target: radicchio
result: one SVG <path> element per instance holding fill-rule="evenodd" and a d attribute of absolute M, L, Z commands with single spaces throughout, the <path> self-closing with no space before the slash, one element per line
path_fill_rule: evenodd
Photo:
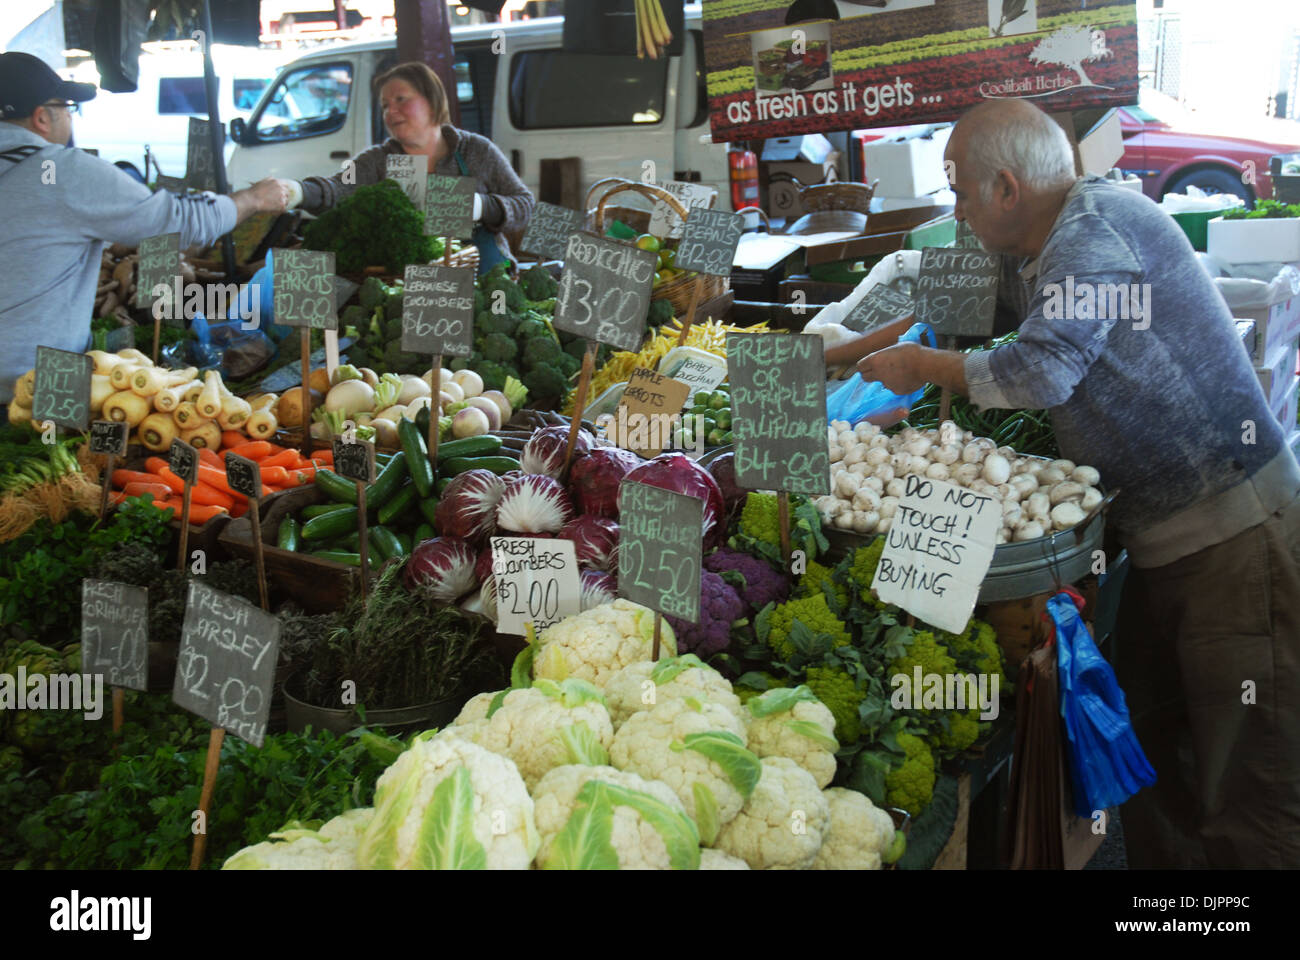
<path fill-rule="evenodd" d="M 572 518 L 573 512 L 571 500 L 558 480 L 542 474 L 528 474 L 508 484 L 497 508 L 496 525 L 504 532 L 523 534 L 556 533 Z"/>
<path fill-rule="evenodd" d="M 633 469 L 624 477 L 624 481 L 635 481 L 703 500 L 703 545 L 706 550 L 715 545 L 725 531 L 725 512 L 723 498 L 717 482 L 709 472 L 693 460 L 680 452 L 666 452 Z"/>
<path fill-rule="evenodd" d="M 574 541 L 577 561 L 580 568 L 608 571 L 617 569 L 617 553 L 619 538 L 619 527 L 617 523 L 607 518 L 588 515 L 582 515 L 567 524 L 559 531 L 558 537 Z"/>
<path fill-rule="evenodd" d="M 560 477 L 563 472 L 570 427 L 558 425 L 537 429 L 524 445 L 520 458 L 521 469 L 527 474 L 542 474 L 552 477 Z M 590 437 L 580 429 L 578 433 L 573 456 L 575 460 L 586 456 L 590 449 Z"/>
<path fill-rule="evenodd" d="M 581 571 L 581 589 L 580 610 L 585 611 L 617 599 L 616 584 L 614 577 L 609 573 L 591 570 Z"/>
<path fill-rule="evenodd" d="M 446 488 L 436 510 L 435 519 L 438 531 L 444 535 L 461 538 L 477 543 L 494 532 L 497 507 L 507 486 L 496 474 L 484 469 L 473 469 L 454 477 Z"/>
<path fill-rule="evenodd" d="M 723 498 L 724 508 L 728 516 L 733 515 L 738 506 L 743 503 L 748 492 L 737 486 L 735 471 L 735 456 L 734 452 L 729 451 L 714 458 L 707 467 L 708 471 L 717 482 Z"/>
<path fill-rule="evenodd" d="M 446 602 L 453 602 L 474 588 L 478 582 L 475 572 L 475 552 L 471 544 L 460 538 L 443 536 L 424 541 L 415 547 L 405 567 L 404 580 L 408 589 L 421 591 L 433 599 Z"/>
<path fill-rule="evenodd" d="M 481 548 L 478 554 L 475 566 L 475 576 L 478 581 L 483 582 L 491 578 L 492 572 L 492 550 L 490 544 Z"/>
<path fill-rule="evenodd" d="M 644 462 L 640 457 L 630 451 L 616 447 L 600 447 L 593 450 L 585 457 L 573 463 L 570 473 L 569 482 L 578 509 L 582 514 L 618 519 L 618 493 L 619 485 L 626 474 Z"/>

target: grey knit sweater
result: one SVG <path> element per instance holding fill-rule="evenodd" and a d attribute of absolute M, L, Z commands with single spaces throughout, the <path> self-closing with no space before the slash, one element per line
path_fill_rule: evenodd
<path fill-rule="evenodd" d="M 502 232 L 523 230 L 535 204 L 534 197 L 498 148 L 486 137 L 443 124 L 440 133 L 450 149 L 447 156 L 437 163 L 433 172 L 441 175 L 462 176 L 454 155 L 458 149 L 470 173 L 476 180 L 483 203 L 482 225 L 496 233 L 497 245 L 507 257 L 511 254 Z M 344 183 L 342 173 L 329 177 L 310 177 L 303 180 L 303 209 L 315 214 L 328 209 L 357 187 L 381 182 L 387 176 L 387 156 L 405 152 L 398 140 L 391 138 L 381 144 L 371 147 L 353 158 L 355 183 Z"/>

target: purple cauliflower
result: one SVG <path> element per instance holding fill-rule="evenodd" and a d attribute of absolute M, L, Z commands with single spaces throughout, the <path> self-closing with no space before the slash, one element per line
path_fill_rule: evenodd
<path fill-rule="evenodd" d="M 791 580 L 766 561 L 743 552 L 724 547 L 715 551 L 704 559 L 704 569 L 721 575 L 734 586 L 746 607 L 745 616 L 752 617 L 771 602 L 784 603 L 789 597 L 791 589 Z"/>
<path fill-rule="evenodd" d="M 734 589 L 718 574 L 702 570 L 700 615 L 698 624 L 672 617 L 665 618 L 670 624 L 676 638 L 678 654 L 693 653 L 702 659 L 726 649 L 730 642 L 730 633 L 733 622 L 745 618 L 745 604 Z"/>

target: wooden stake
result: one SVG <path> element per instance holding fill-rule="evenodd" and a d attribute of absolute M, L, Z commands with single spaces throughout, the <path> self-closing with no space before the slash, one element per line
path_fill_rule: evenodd
<path fill-rule="evenodd" d="M 359 548 L 361 579 L 361 597 L 363 602 L 367 599 L 369 570 L 368 561 L 368 538 L 366 512 L 366 485 L 360 481 L 356 481 L 358 514 Z"/>
<path fill-rule="evenodd" d="M 254 548 L 255 562 L 258 583 L 260 602 L 263 610 L 269 612 L 269 603 L 267 582 L 265 572 L 262 536 L 260 524 L 259 498 L 249 497 L 249 512 L 251 523 Z"/>
<path fill-rule="evenodd" d="M 181 524 L 181 534 L 178 552 L 177 569 L 183 572 L 185 568 L 188 550 L 188 543 L 192 490 L 192 484 L 187 482 L 184 487 L 182 515 L 180 520 Z"/>
<path fill-rule="evenodd" d="M 114 468 L 115 458 L 113 454 L 106 454 L 107 458 L 102 480 L 101 503 L 99 512 L 101 520 L 106 516 L 109 503 L 111 488 L 111 478 Z"/>
<path fill-rule="evenodd" d="M 576 446 L 579 431 L 599 344 L 593 340 L 589 340 L 584 355 L 576 393 L 562 472 L 562 476 L 566 474 Z"/>
<path fill-rule="evenodd" d="M 699 301 L 702 295 L 704 280 L 704 274 L 698 274 L 692 289 L 690 301 L 683 321 L 683 325 L 677 341 L 677 347 L 685 344 L 698 307 Z"/>
<path fill-rule="evenodd" d="M 303 433 L 302 456 L 309 459 L 312 451 L 311 426 L 311 416 L 312 408 L 310 394 L 310 328 L 305 327 L 301 329 L 301 369 L 303 397 L 302 412 L 303 421 L 302 426 Z"/>
<path fill-rule="evenodd" d="M 195 836 L 190 865 L 190 870 L 198 870 L 202 863 L 206 845 L 209 813 L 219 767 L 220 753 L 225 735 L 225 730 L 214 726 L 211 730 L 203 783 L 201 790 L 199 809 L 201 815 L 203 830 Z"/>
<path fill-rule="evenodd" d="M 116 735 L 120 734 L 124 721 L 124 691 L 123 687 L 113 686 L 113 733 Z"/>
<path fill-rule="evenodd" d="M 152 361 L 156 367 L 157 363 L 158 365 L 160 346 L 161 317 L 155 314 L 154 321 L 154 327 L 152 351 Z"/>
<path fill-rule="evenodd" d="M 440 407 L 437 397 L 433 397 L 432 393 L 441 393 L 441 372 L 442 354 L 434 354 L 431 359 L 433 388 L 431 394 L 429 427 L 427 439 L 427 448 L 431 467 L 436 478 L 437 475 L 437 460 L 440 437 Z"/>
<path fill-rule="evenodd" d="M 785 571 L 789 573 L 791 561 L 791 543 L 789 493 L 781 490 L 778 494 L 778 512 L 780 545 Z"/>
<path fill-rule="evenodd" d="M 663 615 L 656 611 L 653 632 L 652 662 L 657 662 L 659 658 L 661 642 Z"/>

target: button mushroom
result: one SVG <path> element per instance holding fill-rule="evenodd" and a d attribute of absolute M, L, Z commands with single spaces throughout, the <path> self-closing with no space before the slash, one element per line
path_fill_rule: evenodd
<path fill-rule="evenodd" d="M 1079 523 L 1085 518 L 1085 513 L 1077 502 L 1068 501 L 1057 504 L 1051 511 L 1051 519 L 1054 529 L 1059 530 L 1069 529 Z"/>

